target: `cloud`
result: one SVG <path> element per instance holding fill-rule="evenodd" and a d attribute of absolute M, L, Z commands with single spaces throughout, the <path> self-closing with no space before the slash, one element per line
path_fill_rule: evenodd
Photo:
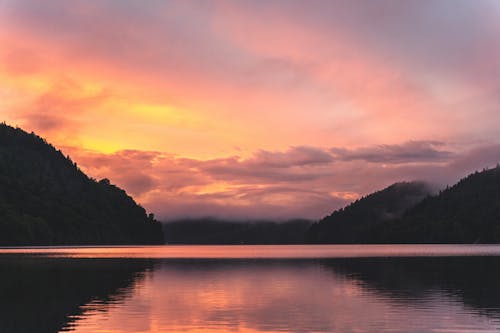
<path fill-rule="evenodd" d="M 215 216 L 229 219 L 272 218 L 280 220 L 299 217 L 318 219 L 360 197 L 399 181 L 422 180 L 443 187 L 476 170 L 493 166 L 500 160 L 500 146 L 495 144 L 478 146 L 452 153 L 436 148 L 448 146 L 444 143 L 429 141 L 416 142 L 405 142 L 398 145 L 387 145 L 367 147 L 354 150 L 325 149 L 316 147 L 292 147 L 283 151 L 258 151 L 245 159 L 237 156 L 206 160 L 187 158 L 157 151 L 124 150 L 109 154 L 69 147 L 64 148 L 85 172 L 96 178 L 108 178 L 114 183 L 126 189 L 143 205 L 162 219 Z"/>
<path fill-rule="evenodd" d="M 45 91 L 41 93 L 31 102 L 29 101 L 18 110 L 14 112 L 17 116 L 22 121 L 25 128 L 46 135 L 50 135 L 50 133 L 62 133 L 74 135 L 81 131 L 83 126 L 87 122 L 80 120 L 94 108 L 101 104 L 109 98 L 109 92 L 102 90 L 95 91 L 87 89 L 75 81 L 67 78 L 59 78 Z"/>
<path fill-rule="evenodd" d="M 284 182 L 300 182 L 313 180 L 318 177 L 318 174 L 309 170 L 313 169 L 318 170 L 327 166 L 333 161 L 331 154 L 324 149 L 312 147 L 293 147 L 283 152 L 260 150 L 248 158 L 244 159 L 237 157 L 224 158 L 205 161 L 199 164 L 197 168 L 215 179 L 231 182 L 234 180 L 238 181 L 244 178 L 247 182 L 254 183 L 258 183 L 263 181 Z"/>
<path fill-rule="evenodd" d="M 334 155 L 336 159 L 347 161 L 358 160 L 374 163 L 418 163 L 441 162 L 449 160 L 453 157 L 453 153 L 449 151 L 437 149 L 444 143 L 433 141 L 410 141 L 397 145 L 381 145 L 357 148 L 356 149 L 336 148 L 332 148 L 331 151 Z"/>
<path fill-rule="evenodd" d="M 456 170 L 471 172 L 477 170 L 484 168 L 491 168 L 500 163 L 500 144 L 491 144 L 485 145 L 477 146 L 469 150 L 454 160 L 450 163 L 450 167 Z"/>
<path fill-rule="evenodd" d="M 237 219 L 264 217 L 280 219 L 305 216 L 316 216 L 318 211 L 326 214 L 332 206 L 342 205 L 348 201 L 340 195 L 335 195 L 322 188 L 307 188 L 312 181 L 321 179 L 317 169 L 327 167 L 331 161 L 331 157 L 325 150 L 311 147 L 295 147 L 283 152 L 260 151 L 245 160 L 235 157 L 207 160 L 196 160 L 158 152 L 129 150 L 108 154 L 65 146 L 63 150 L 71 156 L 85 172 L 96 178 L 108 178 L 134 195 L 138 201 L 162 218 L 214 216 Z"/>
<path fill-rule="evenodd" d="M 63 147 L 63 151 L 71 156 L 86 173 L 95 179 L 111 178 L 113 182 L 124 188 L 131 194 L 139 198 L 143 194 L 155 189 L 158 185 L 158 180 L 153 171 L 153 164 L 155 159 L 162 155 L 156 152 L 129 150 L 125 150 L 110 154 L 105 154 L 93 151 L 85 150 L 73 147 Z"/>
<path fill-rule="evenodd" d="M 250 1 L 204 3 L 187 1 L 124 1 L 89 2 L 85 1 L 52 1 L 48 4 L 30 0 L 5 1 L 0 9 L 1 41 L 6 55 L 19 53 L 43 55 L 36 67 L 50 73 L 60 71 L 82 77 L 90 75 L 95 82 L 110 82 L 113 86 L 128 85 L 136 89 L 128 101 L 138 102 L 148 94 L 159 100 L 167 100 L 184 111 L 190 109 L 203 120 L 214 119 L 203 131 L 211 145 L 211 155 L 222 145 L 246 147 L 253 152 L 259 149 L 283 149 L 289 146 L 348 146 L 399 142 L 421 138 L 446 141 L 481 135 L 494 141 L 498 125 L 500 49 L 496 40 L 500 30 L 498 5 L 493 1 L 423 1 L 411 2 L 379 1 L 375 4 L 364 1 L 337 2 L 319 1 L 281 1 L 261 3 Z M 18 65 L 9 55 L 6 67 L 28 73 L 35 71 L 27 66 L 31 61 L 19 59 Z M 179 130 L 172 139 L 179 143 L 194 134 Z M 44 124 L 38 119 L 39 127 L 57 126 L 53 120 Z M 223 129 L 233 132 L 221 138 Z M 175 151 L 193 156 L 193 152 Z M 147 135 L 150 126 L 141 133 Z M 155 146 L 158 150 L 171 150 Z"/>
<path fill-rule="evenodd" d="M 16 48 L 12 48 L 5 54 L 2 60 L 5 66 L 7 72 L 12 75 L 17 75 L 19 76 L 32 74 L 37 72 L 41 63 L 40 55 L 36 54 L 33 50 L 28 49 Z"/>
<path fill-rule="evenodd" d="M 1 86 L 0 111 L 6 120 L 43 136 L 66 151 L 94 178 L 108 178 L 131 193 L 144 205 L 162 217 L 202 215 L 297 217 L 319 218 L 353 199 L 401 180 L 421 179 L 447 185 L 469 172 L 497 163 L 498 147 L 500 64 L 500 6 L 491 0 L 395 1 L 246 1 L 228 2 L 170 1 L 62 1 L 5 0 L 0 6 L 0 75 Z"/>
<path fill-rule="evenodd" d="M 325 150 L 320 148 L 306 147 L 294 147 L 282 152 L 260 150 L 248 158 L 231 157 L 204 161 L 198 164 L 197 168 L 203 172 L 220 181 L 230 182 L 239 181 L 244 178 L 246 182 L 258 184 L 263 182 L 284 183 L 294 182 L 294 183 L 311 181 L 322 176 L 321 170 L 327 168 L 333 160 L 332 156 Z"/>
<path fill-rule="evenodd" d="M 332 156 L 326 151 L 322 149 L 313 147 L 301 146 L 299 147 L 293 147 L 284 152 L 273 152 L 262 150 L 258 152 L 250 159 L 245 162 L 248 164 L 259 166 L 273 167 L 278 168 L 294 166 L 303 166 L 321 164 L 329 163 L 333 160 Z"/>

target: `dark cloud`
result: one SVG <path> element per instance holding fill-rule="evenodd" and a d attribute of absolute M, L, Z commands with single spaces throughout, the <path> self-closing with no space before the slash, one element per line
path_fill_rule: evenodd
<path fill-rule="evenodd" d="M 198 164 L 199 170 L 209 175 L 215 179 L 227 181 L 239 181 L 244 178 L 246 182 L 257 183 L 265 181 L 280 182 L 307 182 L 321 177 L 320 169 L 328 166 L 333 160 L 332 156 L 326 151 L 319 148 L 305 147 L 295 147 L 283 152 L 273 152 L 261 150 L 256 153 L 248 159 L 241 159 L 237 157 L 233 157 L 224 159 L 217 159 L 205 161 Z M 317 172 L 310 172 L 313 168 Z"/>
<path fill-rule="evenodd" d="M 262 167 L 283 168 L 283 167 L 288 168 L 292 166 L 303 166 L 330 163 L 333 159 L 330 153 L 322 149 L 314 147 L 300 146 L 302 147 L 293 147 L 284 152 L 273 152 L 264 150 L 260 150 L 251 158 L 245 162 L 250 165 L 258 166 Z"/>
<path fill-rule="evenodd" d="M 156 182 L 154 178 L 149 175 L 139 172 L 130 173 L 124 174 L 115 178 L 121 183 L 122 183 L 124 188 L 127 188 L 130 193 L 134 195 L 140 195 L 149 191 L 156 187 Z"/>
<path fill-rule="evenodd" d="M 396 145 L 382 145 L 365 147 L 353 149 L 339 148 L 332 148 L 331 151 L 334 155 L 336 159 L 347 161 L 358 160 L 374 163 L 420 163 L 441 162 L 450 160 L 454 155 L 452 152 L 439 149 L 444 143 L 433 141 L 411 141 Z"/>

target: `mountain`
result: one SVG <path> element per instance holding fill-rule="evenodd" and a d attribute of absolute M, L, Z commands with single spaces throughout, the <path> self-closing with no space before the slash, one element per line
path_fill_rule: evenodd
<path fill-rule="evenodd" d="M 442 191 L 438 195 L 427 198 L 408 210 L 401 218 L 376 226 L 372 231 L 372 240 L 379 242 L 422 243 L 500 243 L 500 166 L 495 168 L 474 173 L 461 180 L 455 185 Z"/>
<path fill-rule="evenodd" d="M 86 176 L 70 158 L 64 156 L 61 152 L 33 133 L 28 133 L 19 128 L 14 128 L 2 123 L 0 127 L 0 246 L 25 245 L 73 245 L 96 244 L 163 244 L 163 236 L 161 224 L 156 221 L 123 190 L 113 185 L 106 179 L 97 181 Z"/>
<path fill-rule="evenodd" d="M 371 233 L 375 225 L 383 225 L 383 222 L 390 221 L 402 216 L 406 209 L 416 204 L 431 193 L 429 186 L 422 182 L 403 182 L 396 183 L 380 191 L 373 193 L 354 202 L 344 208 L 337 210 L 317 223 L 313 224 L 305 235 L 308 243 L 356 243 L 373 242 Z"/>
<path fill-rule="evenodd" d="M 203 219 L 190 219 L 174 221 L 164 224 L 165 238 L 167 243 L 172 244 L 299 244 L 304 242 L 304 234 L 311 224 L 311 222 L 306 220 L 293 220 L 279 223 L 270 221 L 256 221 L 236 222 L 219 220 L 208 218 Z"/>

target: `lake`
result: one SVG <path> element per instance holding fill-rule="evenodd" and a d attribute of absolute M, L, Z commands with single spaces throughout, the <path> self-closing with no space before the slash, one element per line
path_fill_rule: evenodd
<path fill-rule="evenodd" d="M 500 332 L 500 246 L 492 245 L 319 245 L 268 246 L 167 246 L 146 247 L 82 247 L 22 248 L 0 249 L 0 333 L 15 333 L 75 332 L 84 333 L 175 332 L 459 332 Z"/>

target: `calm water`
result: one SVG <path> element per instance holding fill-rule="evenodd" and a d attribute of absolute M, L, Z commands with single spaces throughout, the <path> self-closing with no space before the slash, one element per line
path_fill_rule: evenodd
<path fill-rule="evenodd" d="M 82 333 L 175 332 L 467 332 L 500 332 L 500 246 L 411 246 L 398 245 L 394 246 L 193 246 L 10 249 L 0 250 L 0 333 L 69 331 Z"/>

